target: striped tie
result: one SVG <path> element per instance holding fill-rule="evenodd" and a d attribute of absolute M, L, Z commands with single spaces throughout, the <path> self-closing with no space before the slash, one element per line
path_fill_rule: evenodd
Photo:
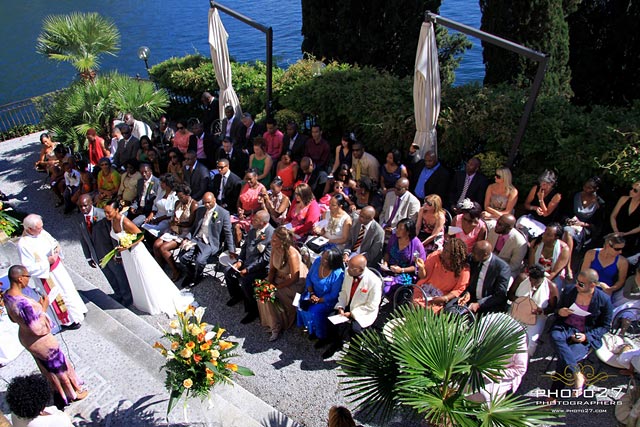
<path fill-rule="evenodd" d="M 466 174 L 465 181 L 465 182 L 460 196 L 458 200 L 458 204 L 462 203 L 462 201 L 466 198 L 466 194 L 470 186 L 471 181 L 471 177 L 467 175 Z"/>
<path fill-rule="evenodd" d="M 352 251 L 352 252 L 356 252 L 358 250 L 362 243 L 364 237 L 365 231 L 365 225 L 363 224 L 360 229 L 356 240 L 353 246 Z"/>

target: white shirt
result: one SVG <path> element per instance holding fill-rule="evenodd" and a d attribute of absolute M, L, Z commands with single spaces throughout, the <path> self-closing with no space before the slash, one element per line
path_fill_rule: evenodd
<path fill-rule="evenodd" d="M 145 135 L 149 137 L 150 139 L 152 136 L 152 131 L 150 126 L 144 122 L 138 120 L 134 120 L 134 123 L 131 130 L 131 135 L 139 139 L 143 136 Z"/>
<path fill-rule="evenodd" d="M 53 406 L 45 407 L 44 411 L 49 415 L 40 415 L 33 419 L 28 419 L 19 417 L 12 413 L 12 423 L 14 427 L 74 427 L 68 415 Z"/>
<path fill-rule="evenodd" d="M 482 266 L 479 273 L 476 288 L 476 299 L 479 300 L 483 297 L 482 296 L 483 286 L 488 267 L 490 263 L 493 256 L 493 254 L 490 254 L 489 258 L 483 262 Z"/>

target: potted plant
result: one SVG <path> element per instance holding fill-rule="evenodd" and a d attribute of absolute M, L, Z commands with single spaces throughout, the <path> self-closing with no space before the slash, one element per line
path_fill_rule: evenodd
<path fill-rule="evenodd" d="M 352 340 L 346 353 L 339 363 L 344 373 L 342 383 L 348 392 L 347 397 L 358 403 L 358 408 L 368 417 L 380 416 L 383 424 L 390 419 L 394 412 L 403 408 L 415 411 L 429 426 L 520 426 L 555 425 L 554 419 L 559 415 L 527 402 L 524 398 L 513 395 L 494 397 L 488 402 L 473 401 L 469 397 L 483 389 L 488 381 L 499 382 L 508 362 L 518 350 L 523 329 L 507 315 L 485 316 L 474 322 L 460 315 L 444 313 L 438 315 L 427 309 L 419 307 L 402 307 L 391 317 L 392 331 L 368 330 Z"/>

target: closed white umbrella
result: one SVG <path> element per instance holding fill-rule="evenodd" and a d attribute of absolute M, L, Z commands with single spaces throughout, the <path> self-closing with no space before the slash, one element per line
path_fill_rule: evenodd
<path fill-rule="evenodd" d="M 228 35 L 221 21 L 217 8 L 210 8 L 208 20 L 209 26 L 209 41 L 211 57 L 213 63 L 216 79 L 220 90 L 219 97 L 219 117 L 223 119 L 225 106 L 231 105 L 238 116 L 242 113 L 238 97 L 232 85 L 232 74 L 227 43 Z"/>
<path fill-rule="evenodd" d="M 424 155 L 428 151 L 437 152 L 437 140 L 436 125 L 440 110 L 440 80 L 438 56 L 434 25 L 430 22 L 424 22 L 421 28 L 418 45 L 415 64 L 413 98 L 414 96 L 414 108 L 416 131 L 414 141 L 420 148 L 420 156 Z"/>

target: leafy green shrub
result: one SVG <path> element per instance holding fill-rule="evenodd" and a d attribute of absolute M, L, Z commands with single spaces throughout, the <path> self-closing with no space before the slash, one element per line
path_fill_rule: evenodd
<path fill-rule="evenodd" d="M 357 137 L 366 144 L 367 150 L 382 153 L 390 147 L 407 147 L 413 138 L 415 130 L 411 124 L 413 117 L 412 84 L 410 78 L 400 79 L 387 73 L 381 73 L 371 68 L 350 67 L 350 68 L 325 69 L 321 75 L 293 87 L 289 93 L 280 102 L 287 108 L 307 114 L 318 116 L 326 136 L 337 143 L 341 135 L 347 131 L 355 131 Z"/>
<path fill-rule="evenodd" d="M 23 125 L 17 125 L 12 127 L 6 131 L 0 133 L 0 141 L 3 141 L 19 137 L 40 131 L 45 128 L 39 124 L 31 125 L 33 124 L 25 124 Z"/>
<path fill-rule="evenodd" d="M 199 99 L 202 92 L 207 91 L 211 91 L 217 89 L 217 84 L 212 87 L 212 81 L 215 85 L 215 77 L 211 61 L 199 54 L 193 54 L 178 58 L 171 58 L 153 66 L 149 71 L 152 80 L 162 87 L 177 95 L 192 97 Z"/>
<path fill-rule="evenodd" d="M 302 115 L 295 111 L 287 109 L 283 109 L 276 112 L 274 117 L 278 124 L 279 129 L 284 133 L 285 132 L 287 123 L 291 122 L 295 122 L 300 129 L 302 122 Z"/>

